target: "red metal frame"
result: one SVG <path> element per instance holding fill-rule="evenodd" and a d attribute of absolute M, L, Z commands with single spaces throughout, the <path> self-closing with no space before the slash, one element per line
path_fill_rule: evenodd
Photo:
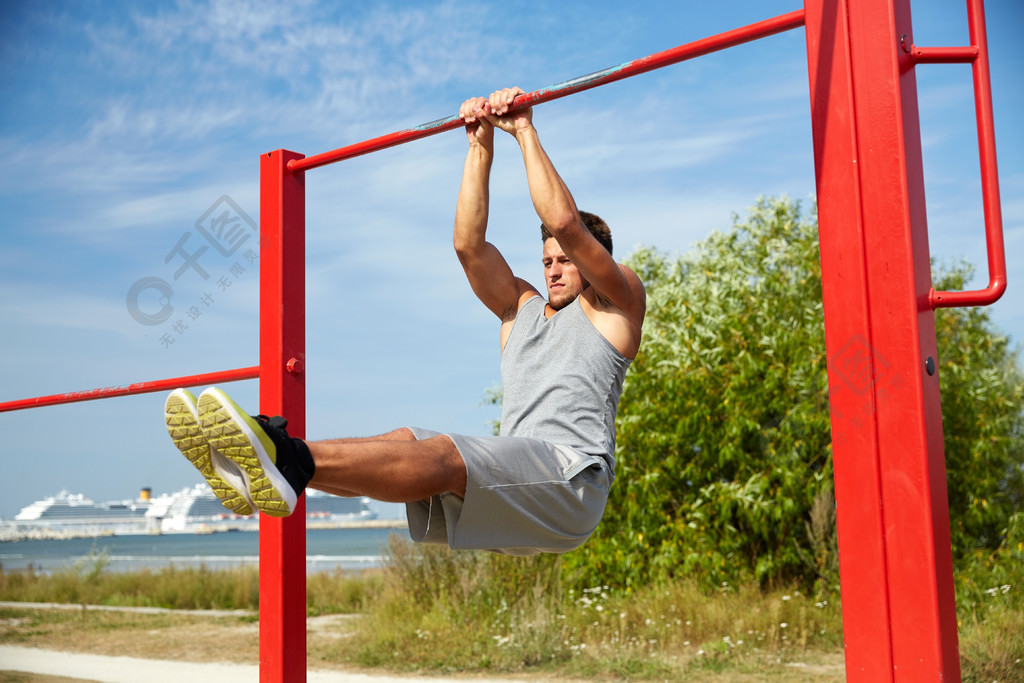
<path fill-rule="evenodd" d="M 914 51 L 909 0 L 806 0 L 806 32 L 811 93 L 831 409 L 847 674 L 849 680 L 959 680 L 960 674 L 933 307 L 992 303 L 1003 293 L 1005 282 L 988 75 L 981 0 L 969 0 L 973 47 Z M 991 286 L 979 292 L 934 292 L 931 284 L 915 69 L 915 62 L 960 60 L 970 55 L 974 63 L 981 154 Z"/>
<path fill-rule="evenodd" d="M 305 437 L 305 177 L 287 172 L 287 163 L 303 157 L 293 152 L 278 150 L 260 157 L 260 284 L 260 409 L 264 414 L 287 416 L 290 435 L 300 438 Z M 306 681 L 306 574 L 305 497 L 301 495 L 294 513 L 283 519 L 260 514 L 260 678 L 263 683 Z"/>
<path fill-rule="evenodd" d="M 924 48 L 913 46 L 909 0 L 806 0 L 804 9 L 708 38 L 519 97 L 514 108 L 530 106 L 804 25 L 806 30 L 825 313 L 847 673 L 850 681 L 960 680 L 933 308 L 991 304 L 1005 292 L 1006 276 L 982 0 L 968 0 L 970 47 Z M 305 436 L 305 336 L 304 171 L 463 126 L 457 116 L 308 157 L 281 149 L 261 156 L 261 269 L 260 366 L 2 403 L 0 412 L 259 377 L 261 412 L 288 416 L 291 434 Z M 917 100 L 915 64 L 970 62 L 973 67 L 990 283 L 985 290 L 937 293 L 931 286 Z M 306 680 L 304 497 L 294 515 L 284 519 L 260 516 L 260 676 L 263 683 Z"/>

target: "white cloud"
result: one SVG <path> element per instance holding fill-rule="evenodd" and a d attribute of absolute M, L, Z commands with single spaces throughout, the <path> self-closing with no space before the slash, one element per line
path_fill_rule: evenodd
<path fill-rule="evenodd" d="M 0 318 L 10 321 L 16 321 L 21 328 L 42 328 L 57 333 L 78 330 L 99 330 L 117 335 L 123 335 L 129 331 L 128 320 L 123 301 L 115 301 L 108 297 L 85 293 L 70 287 L 49 284 L 7 281 L 0 286 Z M 4 345 L 10 344 L 15 341 L 9 338 Z"/>
<path fill-rule="evenodd" d="M 252 183 L 246 184 L 237 183 L 232 186 L 213 188 L 207 185 L 185 187 L 179 190 L 152 194 L 130 195 L 114 198 L 114 203 L 102 209 L 88 221 L 94 230 L 105 231 L 130 229 L 136 230 L 149 226 L 176 226 L 183 230 L 194 230 L 196 222 L 207 208 L 224 195 L 234 198 L 252 197 L 257 189 Z M 253 202 L 250 208 L 255 214 L 249 217 L 255 222 L 257 205 Z M 174 245 L 167 245 L 168 250 Z"/>

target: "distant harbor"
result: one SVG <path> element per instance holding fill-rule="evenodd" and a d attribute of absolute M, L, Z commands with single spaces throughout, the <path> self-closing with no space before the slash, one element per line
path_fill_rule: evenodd
<path fill-rule="evenodd" d="M 257 531 L 259 524 L 258 516 L 238 516 L 224 508 L 205 483 L 175 493 L 153 496 L 150 489 L 144 487 L 136 499 L 98 503 L 82 495 L 64 491 L 26 506 L 11 521 L 0 521 L 0 542 L 39 539 L 98 538 L 116 536 L 180 534 L 207 534 L 231 531 Z M 369 506 L 370 499 L 361 497 L 345 498 L 308 490 L 306 494 L 306 529 L 350 529 L 365 528 L 388 529 L 406 528 L 405 520 L 379 519 Z"/>

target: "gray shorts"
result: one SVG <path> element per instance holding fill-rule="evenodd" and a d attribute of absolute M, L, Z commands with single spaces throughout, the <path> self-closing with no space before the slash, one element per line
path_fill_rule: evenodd
<path fill-rule="evenodd" d="M 517 437 L 478 437 L 444 434 L 454 442 L 467 466 L 467 488 L 464 500 L 451 493 L 435 495 L 428 501 L 418 501 L 406 505 L 410 535 L 415 542 L 446 543 L 451 549 L 484 549 L 514 555 L 530 555 L 542 552 L 562 553 L 580 547 L 595 530 L 603 514 L 613 476 L 605 459 L 536 439 Z M 410 427 L 417 439 L 431 438 L 441 433 Z"/>

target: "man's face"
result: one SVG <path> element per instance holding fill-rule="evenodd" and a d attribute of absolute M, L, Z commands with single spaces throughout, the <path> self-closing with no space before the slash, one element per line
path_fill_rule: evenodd
<path fill-rule="evenodd" d="M 570 262 L 554 238 L 549 238 L 544 242 L 543 251 L 543 263 L 549 303 L 554 310 L 560 310 L 574 301 L 588 284 L 574 264 Z"/>

